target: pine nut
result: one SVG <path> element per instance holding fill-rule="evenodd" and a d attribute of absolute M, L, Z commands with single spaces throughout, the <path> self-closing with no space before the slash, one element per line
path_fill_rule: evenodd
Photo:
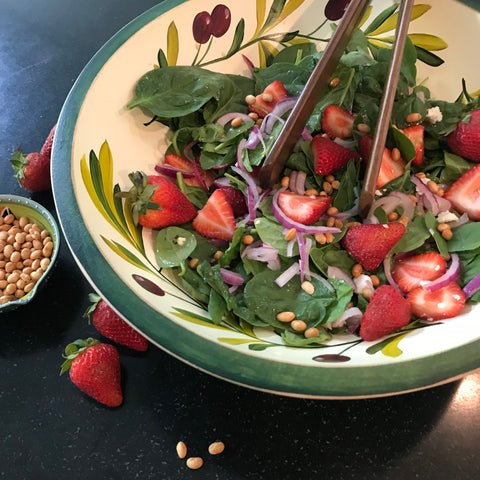
<path fill-rule="evenodd" d="M 240 117 L 235 117 L 231 122 L 231 126 L 235 128 L 241 126 L 243 122 L 243 119 Z"/>
<path fill-rule="evenodd" d="M 316 233 L 314 236 L 316 242 L 322 245 L 324 245 L 326 242 L 326 238 L 325 234 L 321 233 Z"/>
<path fill-rule="evenodd" d="M 363 268 L 361 264 L 357 263 L 352 268 L 352 276 L 356 278 L 357 277 L 358 277 L 362 274 Z"/>
<path fill-rule="evenodd" d="M 357 126 L 357 130 L 361 133 L 365 133 L 365 134 L 369 133 L 371 129 L 370 128 L 367 124 L 363 123 L 359 123 Z"/>
<path fill-rule="evenodd" d="M 192 269 L 196 269 L 199 263 L 199 259 L 197 258 L 192 258 L 189 262 L 189 267 Z"/>
<path fill-rule="evenodd" d="M 339 84 L 340 80 L 339 77 L 334 77 L 330 82 L 330 84 L 329 82 L 330 87 L 335 87 Z"/>
<path fill-rule="evenodd" d="M 331 184 L 333 189 L 336 190 L 338 190 L 340 187 L 340 181 L 336 180 L 334 180 Z"/>
<path fill-rule="evenodd" d="M 400 150 L 396 147 L 395 146 L 392 150 L 392 160 L 395 162 L 399 162 L 401 159 L 401 154 Z"/>
<path fill-rule="evenodd" d="M 448 224 L 444 223 L 439 223 L 437 227 L 437 230 L 440 232 L 442 232 L 446 230 L 450 230 L 450 226 Z"/>
<path fill-rule="evenodd" d="M 398 220 L 399 214 L 395 212 L 392 212 L 388 214 L 387 218 L 389 222 L 392 222 Z"/>
<path fill-rule="evenodd" d="M 267 103 L 269 103 L 273 102 L 274 99 L 272 94 L 268 93 L 263 93 L 262 96 L 263 101 Z"/>
<path fill-rule="evenodd" d="M 300 332 L 305 331 L 307 327 L 306 323 L 302 320 L 294 320 L 291 322 L 291 326 L 293 330 Z"/>
<path fill-rule="evenodd" d="M 281 187 L 286 188 L 288 188 L 290 181 L 290 177 L 288 176 L 284 176 L 281 180 Z"/>
<path fill-rule="evenodd" d="M 304 335 L 307 338 L 314 338 L 319 337 L 320 333 L 318 329 L 314 327 L 312 327 L 305 330 Z"/>
<path fill-rule="evenodd" d="M 254 239 L 252 235 L 245 235 L 242 240 L 243 244 L 248 245 L 252 244 L 254 241 Z"/>
<path fill-rule="evenodd" d="M 309 281 L 304 281 L 303 283 L 302 281 L 301 287 L 307 294 L 311 295 L 315 292 L 315 288 L 313 284 Z"/>
<path fill-rule="evenodd" d="M 334 239 L 334 237 L 332 233 L 327 233 L 325 234 L 327 243 L 333 243 Z"/>
<path fill-rule="evenodd" d="M 317 196 L 319 195 L 317 190 L 312 188 L 313 189 L 308 189 L 305 191 L 305 195 L 308 196 Z"/>
<path fill-rule="evenodd" d="M 295 228 L 291 228 L 286 232 L 285 237 L 284 237 L 286 241 L 294 240 L 292 239 L 295 238 L 296 234 L 297 233 Z"/>
<path fill-rule="evenodd" d="M 327 215 L 332 216 L 337 215 L 339 211 L 338 212 L 338 208 L 334 207 L 329 207 L 326 212 Z"/>
<path fill-rule="evenodd" d="M 200 457 L 191 457 L 187 459 L 186 464 L 189 469 L 195 470 L 201 468 L 203 465 L 203 459 Z"/>
<path fill-rule="evenodd" d="M 326 176 L 325 179 L 327 182 L 332 183 L 334 180 L 335 182 L 335 177 L 331 174 L 330 174 Z"/>
<path fill-rule="evenodd" d="M 420 121 L 422 117 L 420 113 L 412 113 L 408 115 L 407 114 L 406 121 L 408 123 L 415 123 Z"/>
<path fill-rule="evenodd" d="M 276 317 L 278 321 L 282 322 L 283 323 L 288 323 L 294 320 L 295 319 L 295 315 L 294 312 L 287 311 L 283 311 L 283 312 L 278 313 Z"/>
<path fill-rule="evenodd" d="M 219 441 L 215 442 L 213 442 L 213 443 L 209 445 L 208 450 L 211 455 L 217 455 L 223 452 L 225 448 L 225 446 L 223 442 Z"/>
<path fill-rule="evenodd" d="M 442 237 L 446 240 L 448 241 L 449 240 L 453 237 L 453 233 L 451 229 L 447 229 L 449 230 L 444 230 L 442 233 Z"/>
<path fill-rule="evenodd" d="M 179 441 L 176 446 L 176 450 L 178 457 L 182 459 L 186 457 L 187 453 L 187 449 L 186 445 L 183 441 Z"/>
<path fill-rule="evenodd" d="M 256 101 L 256 97 L 253 95 L 247 95 L 245 98 L 246 103 L 249 105 L 254 105 Z"/>

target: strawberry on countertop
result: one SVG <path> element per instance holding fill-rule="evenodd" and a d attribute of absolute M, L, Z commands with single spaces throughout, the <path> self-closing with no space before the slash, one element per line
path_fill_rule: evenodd
<path fill-rule="evenodd" d="M 448 135 L 447 142 L 451 150 L 456 154 L 473 161 L 480 162 L 480 109 L 468 114 L 464 121 L 460 122 L 455 130 Z"/>
<path fill-rule="evenodd" d="M 105 337 L 117 343 L 138 351 L 146 351 L 148 347 L 148 340 L 128 324 L 99 296 L 95 294 L 90 294 L 89 298 L 92 303 L 83 316 L 92 320 L 93 324 L 99 333 Z"/>
<path fill-rule="evenodd" d="M 408 256 L 396 261 L 392 273 L 392 277 L 402 291 L 406 293 L 421 285 L 423 282 L 435 280 L 444 274 L 447 270 L 445 259 L 437 252 L 428 252 L 420 254 Z"/>
<path fill-rule="evenodd" d="M 40 151 L 40 153 L 48 157 L 49 158 L 51 158 L 53 143 L 56 130 L 56 125 L 54 125 L 50 131 Z"/>
<path fill-rule="evenodd" d="M 322 130 L 330 136 L 328 137 L 335 138 L 346 139 L 352 136 L 352 129 L 355 117 L 340 106 L 332 104 L 325 108 L 322 118 Z"/>
<path fill-rule="evenodd" d="M 232 241 L 236 228 L 235 218 L 232 207 L 227 199 L 227 195 L 223 189 L 216 189 L 211 195 L 205 205 L 197 214 L 192 223 L 193 228 L 201 235 L 208 238 Z"/>
<path fill-rule="evenodd" d="M 465 294 L 459 285 L 455 281 L 434 291 L 428 291 L 421 287 L 415 288 L 408 293 L 406 297 L 411 306 L 412 313 L 423 320 L 434 321 L 454 317 L 460 314 L 465 304 Z"/>
<path fill-rule="evenodd" d="M 342 244 L 349 254 L 353 257 L 368 271 L 376 269 L 385 258 L 393 247 L 405 233 L 405 226 L 399 222 L 394 222 L 383 224 L 362 224 L 348 229 L 342 240 Z"/>
<path fill-rule="evenodd" d="M 480 164 L 463 173 L 445 192 L 444 197 L 451 202 L 454 208 L 461 213 L 466 213 L 471 220 L 480 221 Z"/>
<path fill-rule="evenodd" d="M 292 192 L 280 192 L 278 198 L 278 204 L 283 213 L 296 222 L 308 225 L 318 220 L 321 216 L 330 206 L 332 200 L 330 196 L 325 195 L 317 196 L 313 195 L 311 196 L 296 194 Z"/>
<path fill-rule="evenodd" d="M 133 215 L 140 225 L 151 228 L 160 228 L 175 225 L 179 225 L 188 222 L 194 218 L 196 214 L 195 208 L 184 194 L 171 182 L 163 176 L 155 175 L 148 176 L 142 172 L 138 171 L 130 174 L 129 177 L 133 184 L 129 192 L 122 192 L 121 195 L 131 199 Z"/>
<path fill-rule="evenodd" d="M 65 361 L 62 365 L 60 375 L 68 371 L 72 381 L 79 389 L 99 402 L 111 407 L 118 407 L 123 401 L 123 394 L 121 388 L 121 371 L 120 358 L 118 352 L 114 346 L 100 342 L 92 338 L 84 340 L 78 340 L 66 346 L 64 355 Z"/>
<path fill-rule="evenodd" d="M 18 180 L 21 186 L 30 191 L 35 192 L 43 191 L 51 189 L 50 168 L 50 158 L 44 154 L 37 152 L 30 153 L 26 155 L 22 153 L 21 149 L 18 149 L 18 152 L 13 153 L 11 161 L 13 167 L 16 172 L 15 176 Z"/>
<path fill-rule="evenodd" d="M 359 157 L 358 153 L 347 149 L 343 146 L 336 143 L 326 136 L 318 135 L 312 139 L 311 146 L 312 149 L 315 173 L 319 175 L 328 175 L 345 167 L 350 159 L 358 159 Z"/>

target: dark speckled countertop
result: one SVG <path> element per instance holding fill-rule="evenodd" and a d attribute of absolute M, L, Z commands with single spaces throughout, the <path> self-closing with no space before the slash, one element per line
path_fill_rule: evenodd
<path fill-rule="evenodd" d="M 254 479 L 480 479 L 478 455 L 480 440 L 480 373 L 474 373 L 458 381 L 428 390 L 391 397 L 365 400 L 325 401 L 285 398 L 240 387 L 207 375 L 152 346 L 142 355 L 120 348 L 125 399 L 122 407 L 109 410 L 83 394 L 59 371 L 64 346 L 74 339 L 92 335 L 92 327 L 81 317 L 88 304 L 88 293 L 92 291 L 63 241 L 59 261 L 40 297 L 28 306 L 0 316 L 0 478 L 45 480 L 58 479 L 216 479 L 227 480 Z M 0 0 L 0 192 L 28 196 L 55 212 L 51 192 L 30 195 L 14 180 L 8 160 L 19 145 L 26 151 L 38 150 L 58 116 L 63 103 L 78 74 L 95 52 L 123 25 L 153 5 L 156 0 Z M 202 470 L 190 471 L 174 452 L 177 441 L 186 441 L 191 453 L 206 458 Z M 227 448 L 221 456 L 211 457 L 206 453 L 209 442 L 223 440 Z"/>

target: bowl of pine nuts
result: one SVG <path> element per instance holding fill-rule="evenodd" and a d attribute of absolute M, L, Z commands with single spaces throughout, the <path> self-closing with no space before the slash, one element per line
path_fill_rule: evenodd
<path fill-rule="evenodd" d="M 0 194 L 0 312 L 8 311 L 30 302 L 35 296 L 40 286 L 49 275 L 55 263 L 58 254 L 60 233 L 56 221 L 47 209 L 31 199 L 14 195 Z"/>

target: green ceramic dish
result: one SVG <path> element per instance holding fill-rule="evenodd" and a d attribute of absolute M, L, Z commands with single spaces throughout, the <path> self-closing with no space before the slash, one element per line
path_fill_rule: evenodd
<path fill-rule="evenodd" d="M 58 254 L 60 242 L 60 236 L 57 224 L 50 212 L 41 205 L 31 199 L 14 195 L 2 194 L 0 197 L 0 211 L 7 207 L 16 218 L 26 217 L 33 223 L 37 224 L 49 232 L 54 244 L 54 249 L 52 255 L 50 264 L 42 276 L 36 283 L 33 289 L 20 299 L 8 302 L 0 306 L 0 313 L 12 310 L 28 303 L 36 296 L 41 286 L 50 274 L 55 264 Z"/>
<path fill-rule="evenodd" d="M 135 229 L 127 208 L 123 209 L 114 191 L 129 187 L 128 172 L 135 170 L 153 172 L 166 147 L 165 131 L 158 122 L 148 123 L 152 119 L 138 110 L 126 109 L 137 79 L 161 60 L 171 65 L 201 64 L 218 71 L 249 74 L 243 54 L 260 66 L 279 45 L 274 41 L 281 32 L 304 33 L 315 32 L 315 37 L 326 38 L 331 34 L 330 22 L 325 22 L 319 31 L 316 27 L 325 20 L 326 0 L 253 0 L 246 2 L 222 0 L 231 12 L 231 26 L 224 35 L 200 45 L 193 38 L 192 25 L 198 12 L 211 12 L 219 3 L 215 0 L 165 0 L 125 26 L 88 63 L 69 94 L 59 119 L 52 160 L 52 176 L 54 196 L 61 226 L 74 257 L 89 280 L 123 318 L 158 346 L 191 365 L 218 377 L 244 386 L 286 395 L 315 398 L 350 398 L 388 395 L 427 387 L 456 378 L 480 366 L 480 326 L 477 305 L 460 317 L 425 328 L 410 331 L 375 342 L 362 342 L 356 337 L 343 337 L 317 348 L 290 348 L 280 344 L 276 335 L 265 329 L 234 328 L 230 325 L 214 325 L 209 315 L 156 266 L 153 251 L 153 232 Z M 416 1 L 411 32 L 424 49 L 434 49 L 445 61 L 440 67 L 420 66 L 418 79 L 427 79 L 430 89 L 446 101 L 456 99 L 462 76 L 473 89 L 478 88 L 478 62 L 473 62 L 478 49 L 480 12 L 453 0 Z M 394 20 L 380 24 L 369 36 L 369 42 L 380 43 L 393 36 Z M 392 0 L 376 0 L 363 28 L 368 28 L 376 14 L 392 4 Z"/>

